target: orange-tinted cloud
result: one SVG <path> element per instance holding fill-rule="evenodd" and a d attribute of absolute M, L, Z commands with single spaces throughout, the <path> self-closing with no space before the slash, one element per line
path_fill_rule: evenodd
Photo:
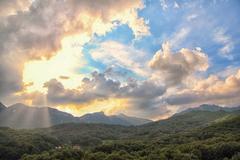
<path fill-rule="evenodd" d="M 212 103 L 226 105 L 239 105 L 240 93 L 240 70 L 237 71 L 237 72 L 231 75 L 230 75 L 224 79 L 220 79 L 218 76 L 214 75 L 210 75 L 208 78 L 204 79 L 196 79 L 194 83 L 187 89 L 180 91 L 176 94 L 170 96 L 166 98 L 168 103 L 172 105 L 180 105 L 208 103 Z"/>

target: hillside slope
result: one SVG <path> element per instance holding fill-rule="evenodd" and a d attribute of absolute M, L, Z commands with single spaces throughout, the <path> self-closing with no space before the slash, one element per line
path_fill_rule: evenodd
<path fill-rule="evenodd" d="M 8 107 L 4 107 L 6 106 L 0 104 L 0 126 L 23 129 L 24 127 L 25 129 L 32 128 L 43 128 L 48 127 L 59 124 L 68 123 L 91 123 L 121 125 L 127 126 L 134 125 L 138 125 L 145 124 L 152 121 L 150 120 L 139 118 L 132 117 L 124 115 L 116 115 L 108 116 L 106 115 L 102 112 L 98 112 L 84 115 L 80 117 L 75 117 L 72 115 L 68 113 L 60 111 L 56 109 L 49 107 L 30 107 L 23 104 L 18 103 Z"/>
<path fill-rule="evenodd" d="M 185 120 L 182 116 L 175 116 L 163 121 L 156 122 L 150 125 L 145 125 L 145 131 L 142 126 L 129 126 L 129 127 L 117 125 L 95 124 L 81 124 L 75 123 L 63 124 L 48 128 L 43 129 L 25 130 L 15 130 L 7 128 L 0 128 L 0 157 L 4 160 L 18 159 L 25 154 L 30 154 L 24 156 L 21 160 L 45 160 L 46 156 L 55 153 L 62 156 L 69 152 L 70 159 L 76 151 L 76 147 L 80 147 L 86 160 L 94 160 L 94 158 L 103 159 L 107 159 L 107 157 L 116 157 L 112 159 L 128 160 L 169 159 L 190 160 L 194 159 L 199 160 L 222 160 L 227 158 L 238 157 L 238 152 L 240 152 L 240 114 L 233 114 L 226 116 L 226 112 L 220 111 L 215 112 L 199 111 L 193 111 L 186 114 Z M 207 118 L 203 125 L 184 128 L 187 123 L 194 124 L 203 117 L 203 115 L 213 116 L 213 118 Z M 170 130 L 177 124 L 178 132 Z M 149 126 L 152 128 L 148 133 L 145 132 Z M 183 123 L 179 123 L 179 119 L 183 119 Z M 212 113 L 216 113 L 215 117 Z M 167 128 L 168 124 L 171 127 Z M 162 130 L 166 131 L 163 134 Z"/>

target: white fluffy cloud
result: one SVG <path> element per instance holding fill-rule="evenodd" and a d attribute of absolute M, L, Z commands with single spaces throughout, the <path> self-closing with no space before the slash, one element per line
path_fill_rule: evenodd
<path fill-rule="evenodd" d="M 164 43 L 162 46 L 162 50 L 157 51 L 153 58 L 152 59 L 149 63 L 149 65 L 152 69 L 156 71 L 155 76 L 156 77 L 162 79 L 166 85 L 170 86 L 180 84 L 184 81 L 183 80 L 187 78 L 197 71 L 206 71 L 208 67 L 208 58 L 206 54 L 197 50 L 192 50 L 184 48 L 183 48 L 179 51 L 175 53 L 172 52 L 169 43 Z"/>

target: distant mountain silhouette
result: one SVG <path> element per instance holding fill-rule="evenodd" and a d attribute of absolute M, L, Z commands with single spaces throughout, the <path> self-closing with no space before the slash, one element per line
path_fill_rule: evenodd
<path fill-rule="evenodd" d="M 70 114 L 63 112 L 53 108 L 47 107 L 30 107 L 20 103 L 19 103 L 12 105 L 13 106 L 5 107 L 2 103 L 0 106 L 0 126 L 6 126 L 14 128 L 41 128 L 64 123 L 68 123 L 72 122 L 77 123 L 98 123 L 111 124 L 128 126 L 133 125 L 139 125 L 151 122 L 150 120 L 132 117 L 127 116 L 122 114 L 120 115 L 107 116 L 102 112 L 98 112 L 84 115 L 81 117 L 75 117 Z"/>
<path fill-rule="evenodd" d="M 83 115 L 83 116 L 79 118 L 80 123 L 81 122 L 90 123 L 100 123 L 109 124 L 126 125 L 140 125 L 145 124 L 153 121 L 151 121 L 151 120 L 139 118 L 127 116 L 123 114 L 108 116 L 105 115 L 104 112 L 95 112 L 95 113 Z"/>

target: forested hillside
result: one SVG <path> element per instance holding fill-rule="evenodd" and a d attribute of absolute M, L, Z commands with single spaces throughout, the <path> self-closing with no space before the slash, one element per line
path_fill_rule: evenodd
<path fill-rule="evenodd" d="M 68 159 L 77 160 L 81 159 L 88 160 L 163 160 L 167 159 L 182 160 L 236 160 L 240 158 L 240 117 L 237 112 L 231 113 L 232 112 L 218 111 L 213 112 L 207 111 L 191 111 L 180 115 L 176 115 L 168 119 L 140 126 L 135 126 L 128 127 L 124 126 L 100 124 L 79 124 L 73 123 L 58 125 L 50 128 L 29 130 L 15 130 L 8 128 L 0 128 L 0 156 L 2 160 L 13 160 L 17 159 L 26 160 L 48 160 L 57 159 L 70 160 Z"/>

